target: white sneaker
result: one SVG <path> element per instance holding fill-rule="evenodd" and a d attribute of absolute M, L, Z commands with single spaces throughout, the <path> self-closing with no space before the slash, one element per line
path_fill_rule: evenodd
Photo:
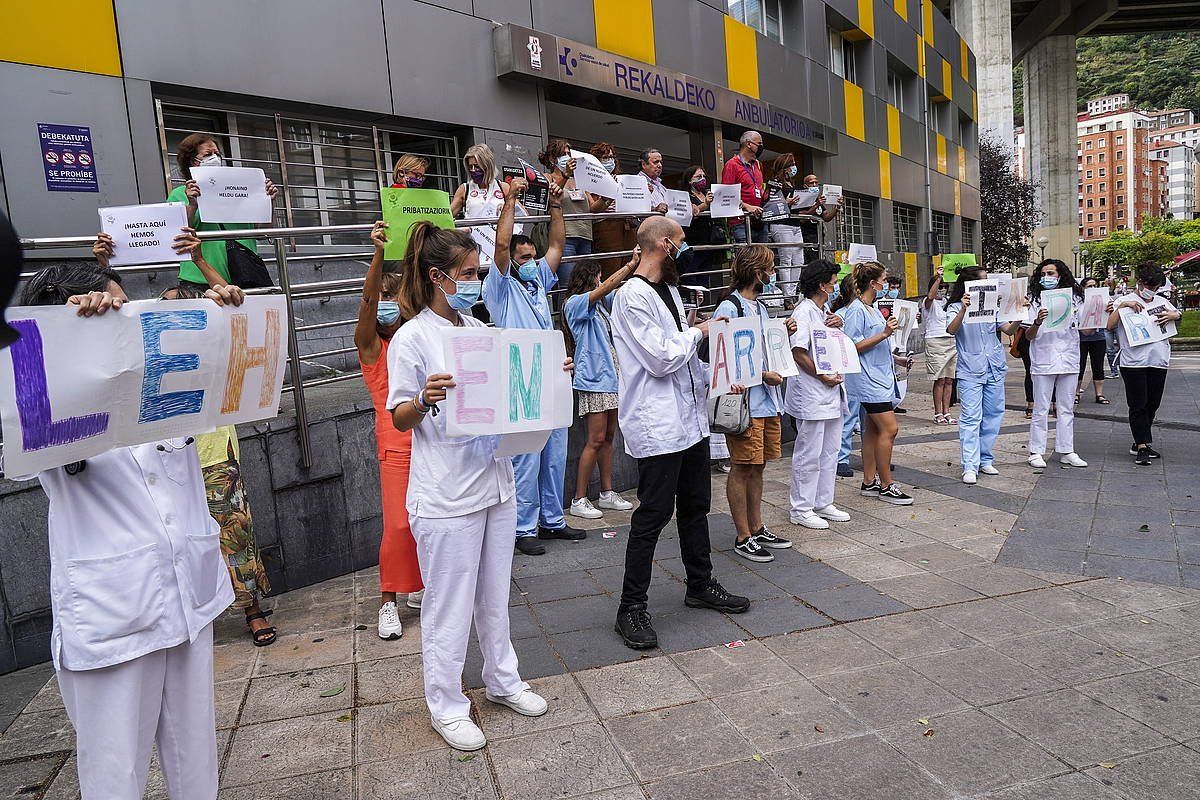
<path fill-rule="evenodd" d="M 851 518 L 848 513 L 838 509 L 833 503 L 821 508 L 815 509 L 815 513 L 823 519 L 834 522 L 848 522 Z"/>
<path fill-rule="evenodd" d="M 1046 466 L 1046 462 L 1041 454 L 1031 454 L 1028 459 L 1028 462 L 1030 466 L 1036 469 L 1044 469 Z"/>
<path fill-rule="evenodd" d="M 605 492 L 601 492 L 597 504 L 598 508 L 605 509 L 623 511 L 629 511 L 635 508 L 633 504 L 614 491 L 609 491 Z"/>
<path fill-rule="evenodd" d="M 968 470 L 963 472 L 962 477 L 962 483 L 969 485 L 975 485 L 977 482 L 977 476 L 976 472 Z"/>
<path fill-rule="evenodd" d="M 790 522 L 807 528 L 819 530 L 828 529 L 830 526 L 828 521 L 814 511 L 809 510 L 798 516 L 794 516 L 790 517 Z"/>
<path fill-rule="evenodd" d="M 1067 466 L 1079 468 L 1087 468 L 1089 463 L 1080 458 L 1076 453 L 1072 452 L 1062 455 L 1059 459 L 1061 463 Z"/>
<path fill-rule="evenodd" d="M 985 475 L 995 476 L 1000 474 L 999 470 L 990 464 L 980 465 L 978 472 Z"/>
<path fill-rule="evenodd" d="M 378 634 L 379 638 L 387 640 L 399 639 L 402 635 L 402 627 L 395 602 L 389 601 L 381 606 L 378 613 Z"/>
<path fill-rule="evenodd" d="M 547 713 L 548 705 L 545 699 L 531 690 L 529 684 L 525 683 L 522 690 L 516 694 L 502 697 L 493 695 L 489 692 L 485 692 L 485 696 L 490 702 L 506 706 L 519 714 L 529 717 L 537 717 Z"/>
<path fill-rule="evenodd" d="M 434 730 L 453 748 L 460 751 L 476 751 L 487 745 L 487 740 L 480 728 L 469 719 L 464 717 L 441 721 L 436 719 L 431 719 L 431 724 Z"/>
<path fill-rule="evenodd" d="M 420 610 L 421 609 L 425 590 L 423 589 L 416 592 L 409 593 L 407 597 L 406 604 L 409 608 Z"/>
<path fill-rule="evenodd" d="M 593 506 L 587 497 L 572 500 L 568 513 L 573 516 L 589 519 L 597 519 L 603 516 L 602 512 Z"/>

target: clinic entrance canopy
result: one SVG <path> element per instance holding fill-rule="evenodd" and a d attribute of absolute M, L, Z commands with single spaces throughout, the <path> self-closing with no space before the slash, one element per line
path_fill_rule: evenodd
<path fill-rule="evenodd" d="M 546 80 L 574 87 L 613 94 L 686 112 L 704 118 L 716 119 L 799 143 L 814 150 L 831 154 L 836 153 L 836 136 L 829 133 L 825 126 L 774 105 L 679 72 L 667 70 L 571 40 L 511 24 L 504 24 L 493 30 L 498 77 L 517 76 Z"/>

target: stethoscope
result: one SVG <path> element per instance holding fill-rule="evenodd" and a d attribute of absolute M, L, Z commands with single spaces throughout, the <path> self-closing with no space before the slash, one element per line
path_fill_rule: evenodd
<path fill-rule="evenodd" d="M 156 445 L 156 450 L 162 453 L 173 453 L 178 452 L 194 444 L 195 440 L 194 437 L 188 436 L 181 443 L 177 445 L 169 441 Z M 87 460 L 81 460 L 64 465 L 63 468 L 67 475 L 76 476 L 85 471 L 87 467 Z"/>

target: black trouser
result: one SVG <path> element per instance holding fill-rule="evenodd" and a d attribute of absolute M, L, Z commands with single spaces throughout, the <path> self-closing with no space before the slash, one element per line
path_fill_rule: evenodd
<path fill-rule="evenodd" d="M 683 451 L 638 459 L 638 508 L 633 512 L 627 548 L 621 609 L 647 601 L 647 593 L 651 580 L 652 562 L 659 536 L 675 510 L 679 534 L 681 555 L 686 572 L 689 591 L 700 591 L 711 579 L 710 541 L 707 517 L 711 500 L 711 480 L 709 466 L 709 439 L 705 438 Z"/>
<path fill-rule="evenodd" d="M 1154 367 L 1142 367 L 1136 368 L 1121 366 L 1120 371 L 1124 385 L 1128 409 L 1129 422 L 1134 444 L 1153 444 L 1152 427 L 1164 391 L 1167 369 Z"/>
<path fill-rule="evenodd" d="M 1027 405 L 1031 405 L 1034 401 L 1033 392 L 1033 385 L 1031 373 L 1031 360 L 1028 340 L 1023 334 L 1021 342 L 1017 345 L 1024 368 L 1024 388 L 1025 398 Z"/>
<path fill-rule="evenodd" d="M 1080 348 L 1080 358 L 1079 379 L 1081 388 L 1087 362 L 1091 361 L 1092 381 L 1105 380 L 1105 358 L 1107 346 L 1105 339 L 1095 340 L 1085 340 L 1081 339 L 1079 344 Z"/>

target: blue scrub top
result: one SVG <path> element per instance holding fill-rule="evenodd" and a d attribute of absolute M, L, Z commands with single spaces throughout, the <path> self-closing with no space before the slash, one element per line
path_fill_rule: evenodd
<path fill-rule="evenodd" d="M 964 320 L 955 336 L 958 360 L 956 370 L 956 379 L 979 383 L 1003 383 L 1007 368 L 1003 347 L 998 336 L 1000 324 L 996 322 L 968 323 Z M 953 319 L 961 308 L 962 303 L 953 303 L 946 310 L 947 319 Z"/>
<path fill-rule="evenodd" d="M 494 265 L 488 270 L 483 282 L 483 300 L 493 322 L 497 327 L 506 328 L 551 330 L 553 323 L 547 293 L 559 282 L 556 273 L 550 269 L 545 259 L 538 259 L 537 264 L 537 274 L 530 284 L 517 278 L 517 268 L 511 265 L 506 275 Z"/>
<path fill-rule="evenodd" d="M 858 353 L 862 372 L 848 374 L 843 378 L 848 399 L 862 403 L 895 403 L 899 401 L 890 339 L 884 339 L 871 349 Z M 843 332 L 857 343 L 881 332 L 885 329 L 884 318 L 876 308 L 866 305 L 858 298 L 836 312 L 843 320 Z"/>
<path fill-rule="evenodd" d="M 580 391 L 618 393 L 618 379 L 614 357 L 609 316 L 603 301 L 594 304 L 589 302 L 587 293 L 579 293 L 568 298 L 564 306 L 563 313 L 575 343 L 573 388 Z"/>
<path fill-rule="evenodd" d="M 757 386 L 750 387 L 748 391 L 751 418 L 765 418 L 777 416 L 782 412 L 782 404 L 779 387 L 768 386 L 764 383 Z M 731 321 L 741 316 L 746 317 L 753 316 L 756 312 L 763 321 L 771 319 L 763 302 L 748 300 L 735 291 L 715 309 L 713 317 L 728 317 Z M 765 343 L 759 342 L 763 355 L 763 363 L 762 370 L 766 370 L 766 360 Z M 736 301 L 741 307 L 741 314 L 734 305 Z"/>

